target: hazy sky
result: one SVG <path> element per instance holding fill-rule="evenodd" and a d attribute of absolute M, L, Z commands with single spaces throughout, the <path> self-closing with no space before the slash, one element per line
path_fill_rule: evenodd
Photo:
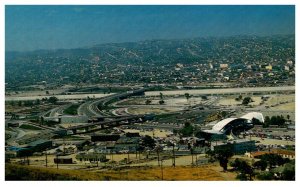
<path fill-rule="evenodd" d="M 295 6 L 187 6 L 48 6 L 17 6 L 7 5 L 5 9 L 5 28 L 6 50 L 12 50 L 23 51 L 41 49 L 74 48 L 79 47 L 90 46 L 96 44 L 114 42 L 138 41 L 150 39 L 175 39 L 208 36 L 251 35 L 295 34 Z"/>

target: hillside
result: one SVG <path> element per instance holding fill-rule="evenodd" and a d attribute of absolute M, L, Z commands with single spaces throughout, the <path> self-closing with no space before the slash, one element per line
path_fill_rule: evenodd
<path fill-rule="evenodd" d="M 84 172 L 80 170 L 70 170 L 47 168 L 41 168 L 25 166 L 9 164 L 5 164 L 5 179 L 8 180 L 95 180 L 99 181 L 104 180 L 161 180 L 161 168 L 157 167 L 137 167 L 124 169 L 120 170 L 98 171 L 94 171 Z M 235 173 L 226 173 L 220 172 L 214 166 L 208 165 L 210 166 L 192 167 L 184 167 L 182 166 L 174 168 L 172 167 L 167 167 L 163 168 L 163 176 L 164 180 L 175 180 L 180 181 L 189 180 L 210 181 L 231 180 L 235 180 Z"/>
<path fill-rule="evenodd" d="M 222 63 L 229 63 L 232 69 L 244 69 L 249 65 L 274 62 L 274 65 L 286 63 L 287 60 L 294 60 L 295 46 L 295 37 L 292 35 L 283 35 L 281 36 L 260 37 L 256 36 L 240 36 L 213 38 L 199 38 L 176 40 L 150 40 L 138 42 L 126 43 L 113 43 L 97 45 L 90 47 L 74 49 L 42 50 L 27 52 L 6 52 L 5 67 L 5 80 L 8 85 L 21 86 L 36 84 L 45 81 L 49 83 L 63 84 L 68 83 L 107 83 L 116 82 L 120 83 L 121 80 L 125 83 L 137 81 L 143 83 L 147 83 L 155 79 L 153 75 L 158 75 L 157 80 L 165 79 L 171 76 L 178 77 L 181 75 L 177 72 L 169 71 L 178 63 L 191 67 L 191 70 L 187 69 L 184 71 L 196 73 L 195 67 L 202 69 L 205 67 L 200 64 L 211 64 L 217 67 Z M 165 68 L 172 74 L 159 77 L 162 68 Z M 203 72 L 198 76 L 203 77 L 204 72 Z"/>

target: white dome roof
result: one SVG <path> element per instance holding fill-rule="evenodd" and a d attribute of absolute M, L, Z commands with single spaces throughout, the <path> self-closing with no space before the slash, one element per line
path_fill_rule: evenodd
<path fill-rule="evenodd" d="M 232 121 L 238 118 L 227 118 L 225 119 L 224 119 L 220 121 L 215 125 L 213 126 L 212 130 L 217 131 L 219 131 L 225 126 Z"/>

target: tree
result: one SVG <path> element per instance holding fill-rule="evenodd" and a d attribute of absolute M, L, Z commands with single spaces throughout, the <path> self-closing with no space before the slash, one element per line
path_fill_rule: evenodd
<path fill-rule="evenodd" d="M 294 181 L 295 179 L 295 163 L 290 163 L 286 164 L 282 173 L 281 180 L 283 180 Z"/>
<path fill-rule="evenodd" d="M 35 104 L 38 105 L 40 104 L 40 99 L 36 99 Z"/>
<path fill-rule="evenodd" d="M 49 98 L 48 101 L 49 102 L 53 104 L 57 104 L 56 103 L 58 100 L 59 99 L 53 96 Z"/>
<path fill-rule="evenodd" d="M 259 120 L 255 118 L 252 118 L 252 122 L 254 126 L 257 125 L 263 125 L 263 123 Z"/>
<path fill-rule="evenodd" d="M 202 101 L 203 100 L 207 100 L 208 99 L 207 96 L 203 95 L 205 96 L 201 96 Z"/>
<path fill-rule="evenodd" d="M 180 131 L 181 134 L 183 134 L 181 135 L 185 137 L 190 136 L 192 135 L 194 131 L 194 127 L 189 123 L 191 122 L 186 122 L 184 126 Z"/>
<path fill-rule="evenodd" d="M 32 107 L 33 106 L 33 102 L 31 101 L 25 101 L 24 104 L 24 106 L 28 107 Z"/>
<path fill-rule="evenodd" d="M 269 126 L 271 123 L 270 117 L 268 116 L 266 116 L 265 119 L 263 126 L 263 128 L 265 128 L 269 127 Z"/>
<path fill-rule="evenodd" d="M 160 99 L 163 100 L 163 94 L 164 93 L 160 92 Z"/>
<path fill-rule="evenodd" d="M 280 166 L 286 163 L 287 162 L 289 162 L 289 160 L 287 160 L 283 159 L 283 157 L 279 155 L 275 154 L 266 154 L 261 156 L 261 160 L 267 162 L 269 166 L 270 170 L 271 169 L 275 166 L 278 165 Z"/>
<path fill-rule="evenodd" d="M 242 99 L 242 95 L 240 95 L 236 98 L 234 99 L 237 101 L 243 100 Z"/>
<path fill-rule="evenodd" d="M 258 168 L 262 171 L 266 170 L 266 169 L 268 165 L 268 163 L 264 160 L 258 160 L 260 161 L 256 161 L 253 165 L 254 167 Z"/>
<path fill-rule="evenodd" d="M 239 100 L 242 100 L 243 96 L 242 98 L 242 95 L 239 95 L 238 99 L 239 97 Z"/>
<path fill-rule="evenodd" d="M 237 171 L 240 169 L 241 165 L 241 160 L 238 158 L 236 158 L 232 163 L 231 161 L 230 166 L 233 167 L 234 170 Z"/>
<path fill-rule="evenodd" d="M 251 102 L 252 102 L 254 101 L 250 98 L 252 97 L 245 97 L 242 102 L 243 105 L 247 105 Z"/>
<path fill-rule="evenodd" d="M 164 100 L 160 100 L 159 103 L 161 105 L 165 103 Z"/>
<path fill-rule="evenodd" d="M 145 102 L 146 105 L 149 105 L 151 102 L 151 100 L 147 99 Z"/>
<path fill-rule="evenodd" d="M 184 94 L 187 100 L 190 100 L 188 99 L 192 96 L 188 93 L 186 93 Z"/>
<path fill-rule="evenodd" d="M 152 150 L 155 146 L 155 141 L 151 136 L 147 135 L 143 138 L 142 139 L 142 146 L 152 148 Z"/>
<path fill-rule="evenodd" d="M 222 170 L 227 171 L 227 166 L 229 158 L 233 156 L 233 152 L 231 148 L 229 147 L 226 147 L 219 149 L 215 151 L 215 157 L 218 161 L 219 159 L 220 166 L 224 169 Z"/>
<path fill-rule="evenodd" d="M 106 155 L 102 154 L 99 156 L 99 161 L 102 162 L 107 162 L 108 160 L 106 157 Z"/>
<path fill-rule="evenodd" d="M 286 121 L 282 115 L 280 116 L 272 116 L 269 122 L 270 125 L 273 125 L 284 126 Z"/>
<path fill-rule="evenodd" d="M 237 179 L 242 180 L 252 180 L 252 178 L 254 175 L 254 170 L 245 160 L 241 160 L 237 158 L 238 159 L 234 159 L 236 160 L 230 164 L 235 169 L 233 170 L 238 171 L 242 172 L 237 176 Z"/>
<path fill-rule="evenodd" d="M 222 111 L 221 114 L 222 118 L 225 118 L 227 116 L 227 112 L 226 111 Z"/>

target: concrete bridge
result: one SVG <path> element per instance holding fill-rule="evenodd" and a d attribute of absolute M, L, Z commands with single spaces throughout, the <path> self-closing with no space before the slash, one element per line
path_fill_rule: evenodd
<path fill-rule="evenodd" d="M 122 125 L 125 125 L 138 122 L 142 122 L 153 119 L 153 116 L 145 115 L 133 115 L 135 116 L 130 116 L 117 118 L 113 120 L 107 121 L 103 121 L 94 123 L 90 123 L 82 125 L 66 128 L 65 130 L 74 132 L 72 133 L 75 134 L 80 134 L 76 131 L 80 130 L 84 130 L 84 133 L 101 130 L 103 129 L 115 127 Z"/>

